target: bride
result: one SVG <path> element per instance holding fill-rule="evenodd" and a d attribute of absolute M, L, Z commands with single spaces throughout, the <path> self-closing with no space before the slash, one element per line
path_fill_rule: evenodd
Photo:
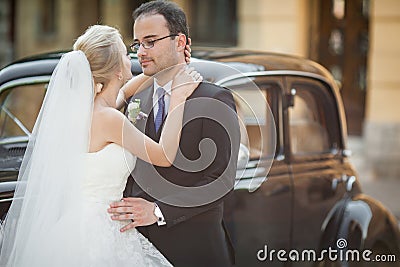
<path fill-rule="evenodd" d="M 74 51 L 64 54 L 52 75 L 42 107 L 32 133 L 20 170 L 14 198 L 5 222 L 3 240 L 0 257 L 0 266 L 170 266 L 169 262 L 152 244 L 135 229 L 120 233 L 123 222 L 112 221 L 107 211 L 110 202 L 120 200 L 129 174 L 134 167 L 136 157 L 159 166 L 171 166 L 177 152 L 182 124 L 184 102 L 197 87 L 202 78 L 196 71 L 179 67 L 174 78 L 169 110 L 160 141 L 156 143 L 142 133 L 120 112 L 116 108 L 121 102 L 121 98 L 117 99 L 118 94 L 127 98 L 138 91 L 143 82 L 151 78 L 140 75 L 132 79 L 130 59 L 119 32 L 113 27 L 96 25 L 89 28 L 74 44 Z"/>

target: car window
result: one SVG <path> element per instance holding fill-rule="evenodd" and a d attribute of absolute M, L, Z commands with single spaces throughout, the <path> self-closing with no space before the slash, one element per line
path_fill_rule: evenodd
<path fill-rule="evenodd" d="M 1 98 L 0 121 L 0 138 L 4 138 L 20 136 L 25 136 L 32 132 L 33 127 L 41 107 L 45 93 L 45 84 L 30 84 L 28 85 L 20 85 L 9 89 L 2 94 Z"/>
<path fill-rule="evenodd" d="M 276 105 L 276 97 L 278 89 L 278 85 L 272 83 L 266 84 L 257 84 L 257 87 L 254 82 L 249 82 L 238 85 L 228 87 L 233 90 L 239 120 L 241 136 L 241 144 L 245 146 L 249 151 L 249 155 L 252 160 L 263 158 L 271 158 L 275 156 L 277 140 L 276 128 L 274 115 L 275 117 L 273 105 Z"/>
<path fill-rule="evenodd" d="M 306 82 L 305 80 L 301 82 L 294 82 L 291 86 L 292 94 L 294 95 L 293 104 L 288 110 L 290 133 L 291 151 L 294 155 L 321 153 L 327 153 L 337 146 L 337 142 L 335 142 L 333 135 L 329 128 L 338 129 L 337 124 L 337 118 L 334 116 L 335 112 L 334 104 L 332 99 L 327 92 L 326 88 L 322 84 L 315 82 Z"/>

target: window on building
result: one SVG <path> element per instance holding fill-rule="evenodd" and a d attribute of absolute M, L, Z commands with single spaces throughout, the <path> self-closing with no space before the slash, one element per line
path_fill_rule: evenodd
<path fill-rule="evenodd" d="M 40 9 L 39 7 L 40 13 L 40 17 L 38 22 L 39 24 L 38 30 L 40 35 L 43 36 L 51 36 L 55 34 L 56 32 L 56 1 L 54 0 L 41 0 L 40 3 Z"/>
<path fill-rule="evenodd" d="M 237 45 L 237 0 L 190 0 L 190 13 L 189 20 L 190 34 L 194 45 L 230 46 L 234 46 Z"/>

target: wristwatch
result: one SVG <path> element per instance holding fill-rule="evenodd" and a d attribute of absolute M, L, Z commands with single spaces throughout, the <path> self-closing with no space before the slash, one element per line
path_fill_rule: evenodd
<path fill-rule="evenodd" d="M 159 207 L 156 203 L 154 203 L 155 207 L 154 212 L 154 214 L 157 218 L 157 223 L 159 226 L 167 224 L 166 223 L 165 219 Z"/>

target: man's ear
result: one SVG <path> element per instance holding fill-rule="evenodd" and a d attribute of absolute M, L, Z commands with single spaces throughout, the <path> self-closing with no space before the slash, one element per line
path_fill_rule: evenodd
<path fill-rule="evenodd" d="M 178 39 L 177 46 L 177 51 L 180 52 L 184 51 L 186 46 L 187 40 L 185 35 L 183 34 L 179 34 L 176 38 Z"/>

